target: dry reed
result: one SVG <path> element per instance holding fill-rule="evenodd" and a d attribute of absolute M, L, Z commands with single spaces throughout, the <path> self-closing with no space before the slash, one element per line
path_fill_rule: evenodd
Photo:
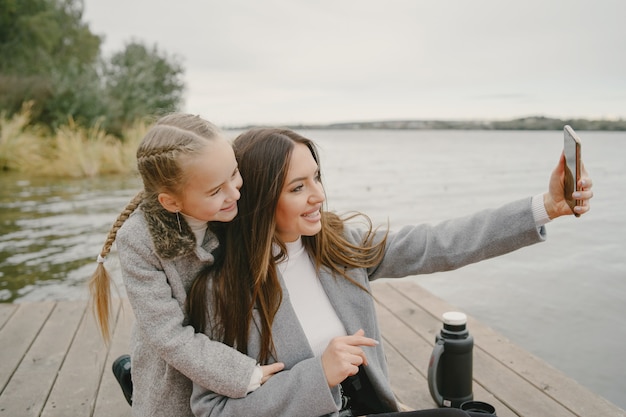
<path fill-rule="evenodd" d="M 87 128 L 78 125 L 71 119 L 52 134 L 39 127 L 29 125 L 30 113 L 30 105 L 25 105 L 21 111 L 10 118 L 0 115 L 0 170 L 19 172 L 31 175 L 39 175 L 61 177 L 90 177 L 99 175 L 132 173 L 136 171 L 135 154 L 139 142 L 149 127 L 146 122 L 138 122 L 124 131 L 121 139 L 109 135 L 98 125 Z"/>

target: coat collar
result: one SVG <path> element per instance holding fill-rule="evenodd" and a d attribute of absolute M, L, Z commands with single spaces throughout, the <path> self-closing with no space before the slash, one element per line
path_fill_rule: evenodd
<path fill-rule="evenodd" d="M 182 217 L 178 219 L 176 214 L 169 212 L 163 208 L 156 198 L 144 200 L 140 206 L 140 208 L 144 213 L 148 228 L 154 244 L 156 254 L 161 258 L 170 260 L 196 253 L 196 239 L 191 229 L 187 223 Z M 212 258 L 210 253 L 220 245 L 216 235 L 208 229 L 202 246 L 209 252 L 207 255 Z"/>

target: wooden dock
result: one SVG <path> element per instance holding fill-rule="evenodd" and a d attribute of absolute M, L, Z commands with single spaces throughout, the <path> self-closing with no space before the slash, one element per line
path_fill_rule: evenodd
<path fill-rule="evenodd" d="M 116 319 L 112 342 L 109 348 L 104 345 L 86 301 L 0 304 L 0 416 L 14 417 L 31 416 L 60 417 L 105 416 L 130 417 L 130 410 L 110 369 L 112 361 L 121 354 L 128 353 L 128 343 L 133 316 L 127 299 L 115 302 Z M 474 398 L 495 405 L 499 417 L 527 416 L 532 417 L 566 417 L 579 416 L 626 417 L 626 412 L 585 388 L 541 360 L 516 346 L 488 327 L 469 317 L 469 328 L 474 338 Z M 413 409 L 434 408 L 425 377 L 436 333 L 441 329 L 440 315 L 455 308 L 412 282 L 404 280 L 378 282 L 373 284 L 393 388 L 400 401 Z"/>

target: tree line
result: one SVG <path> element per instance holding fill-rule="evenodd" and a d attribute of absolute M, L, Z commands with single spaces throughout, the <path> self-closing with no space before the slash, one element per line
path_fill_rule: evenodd
<path fill-rule="evenodd" d="M 469 130 L 562 130 L 565 125 L 570 125 L 577 130 L 626 131 L 626 119 L 611 120 L 607 119 L 584 119 L 580 118 L 570 119 L 551 118 L 542 116 L 533 116 L 508 120 L 491 121 L 487 120 L 388 120 L 361 122 L 348 122 L 328 124 L 317 124 L 313 125 L 301 124 L 287 126 L 294 129 L 389 129 L 422 130 L 454 129 Z M 238 129 L 248 128 L 253 126 L 245 126 Z"/>
<path fill-rule="evenodd" d="M 7 118 L 22 111 L 28 105 L 32 124 L 54 129 L 70 122 L 86 126 L 98 125 L 110 134 L 118 135 L 139 118 L 176 110 L 182 102 L 184 89 L 183 68 L 176 59 L 157 48 L 138 41 L 129 41 L 122 50 L 107 58 L 101 53 L 102 37 L 91 32 L 88 24 L 83 21 L 84 4 L 82 0 L 0 0 L 0 116 Z"/>

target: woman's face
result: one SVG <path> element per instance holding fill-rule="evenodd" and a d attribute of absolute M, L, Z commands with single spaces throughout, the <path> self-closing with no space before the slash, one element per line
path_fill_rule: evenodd
<path fill-rule="evenodd" d="M 238 165 L 231 145 L 225 139 L 218 139 L 208 143 L 203 152 L 186 163 L 187 180 L 184 190 L 184 194 L 180 201 L 180 212 L 203 221 L 213 221 L 228 222 L 234 219 L 238 212 L 237 203 L 240 197 L 239 189 L 242 187 L 243 181 L 238 169 Z"/>
<path fill-rule="evenodd" d="M 297 143 L 294 147 L 284 185 L 277 204 L 276 213 L 277 234 L 283 242 L 292 242 L 298 239 L 301 235 L 310 236 L 317 234 L 321 229 L 321 210 L 325 197 L 323 187 L 320 180 L 320 174 L 318 166 L 309 149 L 306 145 Z"/>

